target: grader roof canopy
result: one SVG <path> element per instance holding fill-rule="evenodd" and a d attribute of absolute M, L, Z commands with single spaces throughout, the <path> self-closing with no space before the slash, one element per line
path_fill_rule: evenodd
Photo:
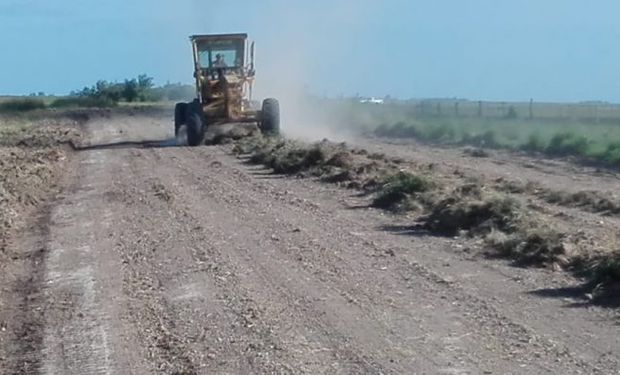
<path fill-rule="evenodd" d="M 248 35 L 244 33 L 238 33 L 234 34 L 225 34 L 203 35 L 193 35 L 189 37 L 193 41 L 209 40 L 224 39 L 222 40 L 231 39 L 241 39 L 246 40 L 248 37 Z"/>
<path fill-rule="evenodd" d="M 197 55 L 196 57 L 201 68 L 209 69 L 214 67 L 213 65 L 217 57 L 220 57 L 218 68 L 226 67 L 231 68 L 239 68 L 245 66 L 245 52 L 246 48 L 247 34 L 221 34 L 217 35 L 196 35 L 189 37 L 195 46 Z"/>

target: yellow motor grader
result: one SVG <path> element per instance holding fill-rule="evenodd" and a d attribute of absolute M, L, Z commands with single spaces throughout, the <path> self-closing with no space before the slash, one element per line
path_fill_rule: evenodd
<path fill-rule="evenodd" d="M 213 125 L 255 123 L 263 134 L 278 134 L 280 130 L 280 119 L 279 102 L 274 98 L 265 99 L 260 107 L 251 99 L 255 77 L 254 53 L 255 47 L 253 42 L 249 42 L 247 34 L 221 34 L 219 35 L 195 35 L 190 37 L 192 47 L 197 98 L 188 103 L 177 103 L 175 107 L 175 134 L 178 138 L 180 132 L 186 132 L 187 145 L 196 146 L 203 143 L 207 129 Z"/>

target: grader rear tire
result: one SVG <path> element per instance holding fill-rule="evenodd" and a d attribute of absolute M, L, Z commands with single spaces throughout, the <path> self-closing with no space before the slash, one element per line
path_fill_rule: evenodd
<path fill-rule="evenodd" d="M 188 103 L 177 103 L 175 106 L 174 122 L 175 128 L 175 138 L 178 134 L 179 129 L 182 125 L 186 125 Z"/>
<path fill-rule="evenodd" d="M 202 144 L 204 140 L 205 132 L 205 127 L 200 113 L 194 111 L 189 113 L 186 120 L 187 124 L 187 140 L 189 146 L 198 146 Z"/>
<path fill-rule="evenodd" d="M 262 115 L 260 127 L 261 132 L 265 135 L 279 135 L 280 131 L 280 111 L 279 104 L 278 100 L 271 98 L 264 100 L 262 106 Z"/>

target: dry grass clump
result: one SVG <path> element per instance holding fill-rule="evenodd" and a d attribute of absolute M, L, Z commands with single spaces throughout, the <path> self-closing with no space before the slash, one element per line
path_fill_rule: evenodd
<path fill-rule="evenodd" d="M 386 155 L 383 153 L 372 153 L 367 155 L 367 158 L 371 160 L 384 160 L 386 159 Z"/>
<path fill-rule="evenodd" d="M 566 235 L 539 221 L 520 201 L 509 195 L 486 192 L 479 184 L 468 184 L 455 189 L 450 195 L 431 206 L 429 215 L 424 218 L 426 228 L 435 233 L 446 235 L 456 235 L 464 232 L 471 236 L 481 236 L 488 250 L 488 255 L 510 258 L 520 265 L 550 266 L 557 265 L 563 268 L 571 265 L 572 257 L 566 244 Z"/>
<path fill-rule="evenodd" d="M 480 148 L 465 148 L 463 151 L 464 154 L 472 157 L 481 158 L 486 158 L 490 156 L 489 152 L 484 149 Z"/>
<path fill-rule="evenodd" d="M 254 135 L 256 136 L 239 139 L 235 144 L 232 150 L 236 155 L 249 155 L 249 162 L 256 164 L 262 164 L 267 165 L 271 163 L 275 151 L 285 146 L 287 143 L 284 139 L 277 137 L 270 138 L 263 137 L 260 135 Z"/>
<path fill-rule="evenodd" d="M 233 142 L 248 137 L 255 137 L 259 132 L 258 126 L 250 123 L 247 124 L 236 124 L 232 125 L 228 124 L 220 125 L 212 125 L 207 128 L 205 135 L 205 144 L 210 145 L 226 144 L 235 143 Z"/>
<path fill-rule="evenodd" d="M 541 193 L 544 199 L 549 203 L 556 204 L 568 207 L 572 207 L 584 209 L 591 212 L 616 215 L 620 214 L 620 201 L 610 196 L 598 191 L 582 191 L 574 193 L 546 190 Z"/>
<path fill-rule="evenodd" d="M 294 174 L 309 170 L 324 165 L 327 159 L 327 154 L 324 148 L 317 144 L 308 147 L 304 145 L 296 144 L 291 144 L 275 151 L 269 165 L 273 169 L 274 173 L 281 174 Z"/>
<path fill-rule="evenodd" d="M 515 181 L 508 181 L 501 178 L 496 181 L 497 185 L 497 189 L 508 193 L 519 194 L 528 194 L 536 196 L 548 203 L 561 206 L 573 208 L 578 208 L 585 211 L 607 215 L 620 215 L 620 199 L 613 194 L 597 191 L 587 191 L 571 192 L 548 189 L 541 186 L 533 182 L 522 183 Z"/>
<path fill-rule="evenodd" d="M 597 260 L 591 268 L 592 273 L 591 280 L 596 284 L 607 284 L 611 283 L 620 282 L 620 251 L 616 251 L 611 253 L 607 256 Z"/>
<path fill-rule="evenodd" d="M 427 177 L 401 171 L 385 178 L 380 186 L 372 203 L 374 207 L 386 209 L 394 211 L 402 211 L 412 207 L 412 201 L 419 197 L 419 194 L 427 192 L 436 185 Z"/>
<path fill-rule="evenodd" d="M 519 201 L 507 196 L 470 196 L 463 194 L 456 194 L 452 196 L 442 200 L 432 207 L 431 212 L 427 218 L 427 227 L 435 232 L 448 235 L 453 235 L 463 231 L 468 231 L 476 234 L 489 232 L 495 229 L 512 232 L 520 219 L 523 211 Z"/>
<path fill-rule="evenodd" d="M 563 268 L 571 265 L 572 261 L 565 245 L 565 235 L 552 229 L 538 228 L 521 228 L 518 230 L 509 234 L 499 231 L 492 232 L 485 237 L 485 242 L 494 252 L 488 255 L 499 256 L 514 259 L 517 264 L 523 266 L 551 266 L 556 265 Z"/>
<path fill-rule="evenodd" d="M 357 174 L 353 155 L 344 144 L 336 144 L 325 141 L 310 144 L 278 138 L 253 137 L 239 141 L 232 150 L 238 154 L 250 155 L 249 162 L 256 164 L 261 164 L 273 169 L 273 173 L 290 175 L 297 174 L 306 174 L 322 178 L 325 182 L 339 183 L 353 180 Z"/>
<path fill-rule="evenodd" d="M 588 263 L 584 272 L 588 280 L 588 286 L 591 290 L 593 299 L 598 301 L 620 305 L 620 249 L 603 255 L 599 255 L 593 260 Z"/>

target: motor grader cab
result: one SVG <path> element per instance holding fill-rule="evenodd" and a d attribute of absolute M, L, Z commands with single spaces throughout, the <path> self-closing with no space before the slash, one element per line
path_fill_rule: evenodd
<path fill-rule="evenodd" d="M 279 106 L 278 100 L 272 98 L 263 100 L 261 109 L 253 107 L 252 93 L 255 77 L 254 52 L 254 43 L 248 41 L 247 34 L 224 34 L 220 35 L 195 35 L 190 37 L 192 48 L 196 89 L 196 99 L 189 103 L 177 103 L 175 107 L 175 135 L 179 136 L 179 132 L 185 127 L 189 146 L 196 146 L 203 143 L 206 131 L 210 126 L 235 123 L 256 123 L 263 134 L 278 134 L 280 125 Z"/>

